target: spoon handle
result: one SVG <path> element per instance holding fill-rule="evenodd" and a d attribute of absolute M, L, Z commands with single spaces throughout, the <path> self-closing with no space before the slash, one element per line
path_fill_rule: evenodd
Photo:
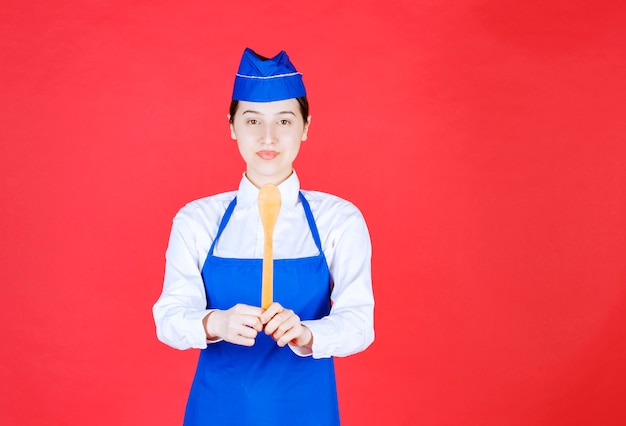
<path fill-rule="evenodd" d="M 266 310 L 271 304 L 273 300 L 273 234 L 275 225 L 277 220 L 281 205 L 281 199 L 280 192 L 276 186 L 271 184 L 267 184 L 260 188 L 258 196 L 258 204 L 261 221 L 264 229 L 264 245 L 262 277 L 261 307 Z"/>

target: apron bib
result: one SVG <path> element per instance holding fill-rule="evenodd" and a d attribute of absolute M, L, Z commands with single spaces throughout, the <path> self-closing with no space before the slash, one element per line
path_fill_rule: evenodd
<path fill-rule="evenodd" d="M 339 425 L 339 417 L 333 358 L 318 359 L 297 356 L 289 347 L 279 348 L 274 340 L 262 331 L 257 336 L 253 347 L 235 345 L 224 341 L 211 344 L 201 351 L 186 410 L 184 424 L 190 426 L 198 425 L 275 426 L 281 425 L 326 426 Z M 313 215 L 304 196 L 300 193 L 300 197 L 312 235 L 320 254 L 303 258 L 274 260 L 274 300 L 297 313 L 302 320 L 313 320 L 328 315 L 330 308 L 330 275 Z M 238 303 L 260 306 L 261 290 L 262 259 L 219 258 L 213 255 L 215 245 L 231 216 L 236 204 L 236 197 L 227 208 L 202 269 L 202 275 L 206 292 L 208 309 L 228 309 Z"/>

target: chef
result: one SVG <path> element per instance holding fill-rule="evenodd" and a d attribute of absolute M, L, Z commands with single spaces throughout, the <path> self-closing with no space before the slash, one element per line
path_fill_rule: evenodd
<path fill-rule="evenodd" d="M 246 165 L 238 190 L 206 197 L 187 204 L 175 215 L 167 250 L 163 292 L 153 308 L 158 339 L 177 349 L 200 348 L 200 354 L 185 413 L 185 425 L 338 425 L 339 415 L 333 357 L 350 355 L 365 350 L 374 340 L 371 271 L 371 243 L 364 218 L 353 204 L 336 196 L 321 192 L 302 190 L 293 165 L 302 142 L 306 141 L 311 119 L 303 79 L 284 51 L 270 59 L 245 49 L 235 79 L 229 119 L 230 132 Z M 271 305 L 261 308 L 262 276 L 265 235 L 259 209 L 259 189 L 266 185 L 276 185 L 280 196 L 280 207 L 273 231 L 273 288 Z"/>

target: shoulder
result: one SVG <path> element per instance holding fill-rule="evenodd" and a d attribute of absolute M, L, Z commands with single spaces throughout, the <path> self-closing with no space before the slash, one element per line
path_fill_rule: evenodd
<path fill-rule="evenodd" d="M 361 212 L 352 202 L 331 194 L 315 191 L 302 191 L 305 198 L 309 203 L 321 238 L 325 254 L 331 263 L 334 253 L 341 247 L 351 250 L 369 250 L 370 244 L 369 230 Z"/>
<path fill-rule="evenodd" d="M 313 213 L 316 219 L 327 219 L 334 218 L 333 222 L 338 221 L 342 222 L 352 218 L 363 220 L 363 217 L 359 209 L 351 202 L 335 195 L 318 191 L 302 190 L 303 195 L 310 205 Z"/>
<path fill-rule="evenodd" d="M 174 221 L 192 222 L 214 220 L 221 218 L 229 204 L 237 196 L 237 191 L 230 191 L 194 200 L 188 203 L 178 211 L 174 219 Z"/>

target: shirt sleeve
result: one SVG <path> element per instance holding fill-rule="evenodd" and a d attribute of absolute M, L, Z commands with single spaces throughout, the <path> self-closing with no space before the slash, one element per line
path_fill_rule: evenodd
<path fill-rule="evenodd" d="M 329 315 L 318 320 L 302 321 L 313 333 L 313 344 L 312 351 L 306 351 L 301 348 L 291 347 L 295 353 L 302 356 L 311 355 L 315 358 L 325 358 L 333 356 L 347 356 L 362 351 L 374 341 L 373 313 L 374 303 L 371 275 L 371 241 L 365 221 L 357 208 L 350 204 L 341 214 L 336 215 L 333 222 L 337 224 L 329 233 L 328 247 L 325 251 L 333 285 L 331 294 L 332 306 Z"/>
<path fill-rule="evenodd" d="M 198 250 L 195 247 L 194 233 L 186 215 L 180 212 L 174 219 L 167 250 L 164 282 L 162 294 L 153 307 L 153 314 L 156 326 L 157 337 L 162 342 L 177 349 L 206 348 L 207 342 L 202 320 L 210 311 L 206 309 L 207 304 L 205 291 L 200 269 Z"/>

